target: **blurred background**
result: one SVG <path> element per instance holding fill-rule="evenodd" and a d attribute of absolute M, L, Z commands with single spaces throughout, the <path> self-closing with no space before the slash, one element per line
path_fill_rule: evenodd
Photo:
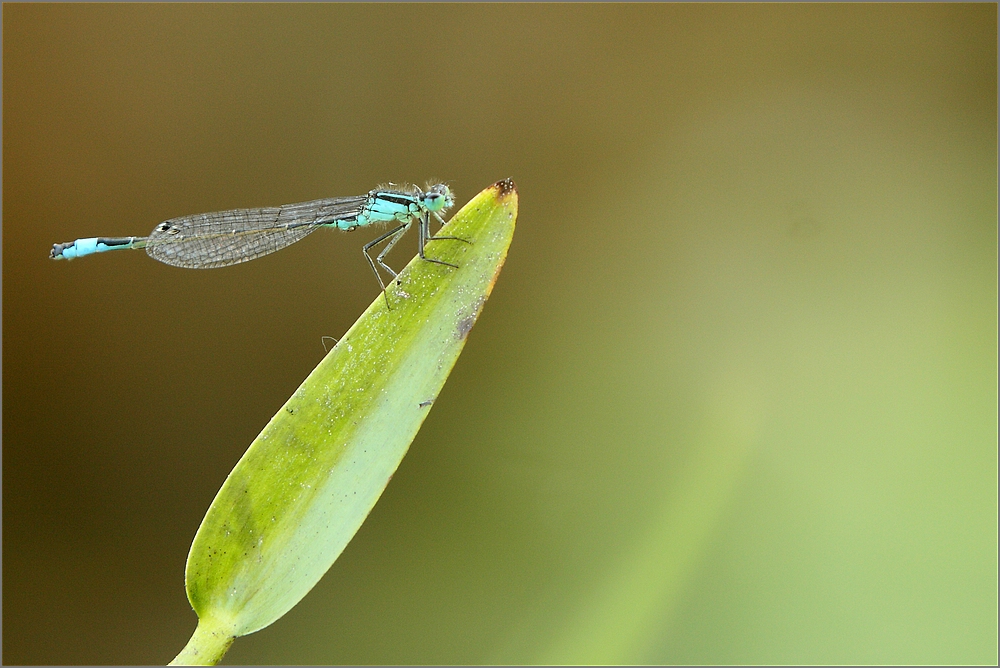
<path fill-rule="evenodd" d="M 383 497 L 346 551 L 308 597 L 273 626 L 236 642 L 224 662 L 305 664 L 606 663 L 996 663 L 997 651 L 997 8 L 995 4 L 518 5 L 3 4 L 3 661 L 24 664 L 166 663 L 182 648 L 196 625 L 182 583 L 187 550 L 208 505 L 246 447 L 324 354 L 321 336 L 340 336 L 380 292 L 359 248 L 375 234 L 319 232 L 280 253 L 237 267 L 202 272 L 167 267 L 135 251 L 54 264 L 47 257 L 51 244 L 88 236 L 145 235 L 161 220 L 185 214 L 364 193 L 381 182 L 448 180 L 462 204 L 498 179 L 512 176 L 521 195 L 518 227 L 505 269 L 448 383 Z M 390 256 L 400 268 L 417 250 L 412 234 Z"/>

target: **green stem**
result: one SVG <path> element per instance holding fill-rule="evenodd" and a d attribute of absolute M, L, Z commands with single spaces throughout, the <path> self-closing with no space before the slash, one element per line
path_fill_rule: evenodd
<path fill-rule="evenodd" d="M 226 653 L 236 637 L 231 624 L 223 623 L 211 618 L 201 618 L 195 631 L 188 643 L 169 665 L 216 665 Z"/>

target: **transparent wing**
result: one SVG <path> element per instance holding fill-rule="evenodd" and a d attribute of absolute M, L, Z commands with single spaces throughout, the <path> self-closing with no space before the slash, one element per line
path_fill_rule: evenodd
<path fill-rule="evenodd" d="M 145 242 L 146 254 L 159 261 L 174 266 L 189 268 L 215 268 L 246 262 L 276 251 L 302 239 L 320 226 L 354 218 L 362 211 L 369 196 L 324 199 L 275 207 L 233 210 L 184 216 L 165 221 L 156 227 Z"/>

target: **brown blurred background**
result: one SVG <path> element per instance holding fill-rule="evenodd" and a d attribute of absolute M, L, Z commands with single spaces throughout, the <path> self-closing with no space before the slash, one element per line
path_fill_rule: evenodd
<path fill-rule="evenodd" d="M 56 264 L 46 259 L 51 244 L 93 235 L 146 235 L 160 220 L 184 214 L 362 193 L 383 181 L 449 180 L 462 203 L 499 178 L 514 177 L 521 195 L 518 228 L 506 267 L 453 375 L 384 496 L 345 553 L 306 599 L 275 625 L 234 643 L 227 663 L 995 663 L 997 659 L 997 14 L 996 4 L 517 5 L 3 4 L 3 659 L 5 663 L 164 663 L 183 647 L 196 623 L 182 589 L 185 554 L 207 506 L 244 449 L 323 355 L 321 336 L 342 334 L 379 292 L 359 249 L 374 234 L 321 232 L 275 255 L 233 268 L 198 272 L 167 267 L 133 251 Z M 416 252 L 415 235 L 391 256 L 398 267 Z"/>

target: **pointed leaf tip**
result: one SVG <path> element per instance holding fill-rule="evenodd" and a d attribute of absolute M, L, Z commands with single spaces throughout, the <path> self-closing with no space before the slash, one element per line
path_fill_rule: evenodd
<path fill-rule="evenodd" d="M 508 177 L 495 183 L 491 188 L 495 190 L 498 200 L 503 200 L 512 193 L 517 193 L 516 185 L 512 179 Z"/>

